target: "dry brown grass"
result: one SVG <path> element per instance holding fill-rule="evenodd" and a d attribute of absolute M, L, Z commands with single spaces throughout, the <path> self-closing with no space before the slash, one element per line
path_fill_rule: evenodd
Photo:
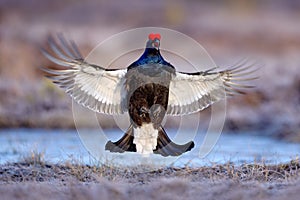
<path fill-rule="evenodd" d="M 280 182 L 291 181 L 299 178 L 300 172 L 300 164 L 299 159 L 292 160 L 288 163 L 275 165 L 257 164 L 245 164 L 237 166 L 231 163 L 220 165 L 193 168 L 187 167 L 182 168 L 172 167 L 168 167 L 155 170 L 145 170 L 142 172 L 141 168 L 147 169 L 147 166 L 140 166 L 128 168 L 120 168 L 107 165 L 95 166 L 75 164 L 70 162 L 62 164 L 53 164 L 45 163 L 42 159 L 35 155 L 26 159 L 22 162 L 10 164 L 2 165 L 0 171 L 0 183 L 9 183 L 29 181 L 46 182 L 71 180 L 78 182 L 97 183 L 100 179 L 104 178 L 110 181 L 123 181 L 135 184 L 143 184 L 150 183 L 158 177 L 171 178 L 176 177 L 182 179 L 186 179 L 192 182 L 195 182 L 203 180 L 215 181 L 224 180 L 230 180 L 239 182 L 248 181 L 271 182 Z"/>
<path fill-rule="evenodd" d="M 297 193 L 300 184 L 300 163 L 298 159 L 289 161 L 289 163 L 276 165 L 256 164 L 247 164 L 236 166 L 230 163 L 208 167 L 188 168 L 189 167 L 181 168 L 171 167 L 158 169 L 153 171 L 137 172 L 142 170 L 135 168 L 118 168 L 104 165 L 98 166 L 81 165 L 72 163 L 58 164 L 48 164 L 35 156 L 27 158 L 24 162 L 7 164 L 0 167 L 0 193 L 4 195 L 0 199 L 114 199 L 194 199 L 200 197 L 207 199 L 280 199 L 284 198 L 297 199 Z"/>
<path fill-rule="evenodd" d="M 150 170 L 152 166 L 139 166 L 128 168 L 115 167 L 111 165 L 104 165 L 94 166 L 77 164 L 80 162 L 74 160 L 69 162 L 58 164 L 52 164 L 45 162 L 43 153 L 33 151 L 28 155 L 23 157 L 21 161 L 17 163 L 10 163 L 0 166 L 0 187 L 1 199 L 115 199 L 194 199 L 200 196 L 205 199 L 278 199 L 285 197 L 289 197 L 289 199 L 297 199 L 297 193 L 300 184 L 300 162 L 298 158 L 292 160 L 288 163 L 275 165 L 267 165 L 263 163 L 236 165 L 229 163 L 221 165 L 217 165 L 193 168 L 189 167 L 180 168 L 176 167 L 167 167 L 154 170 Z"/>

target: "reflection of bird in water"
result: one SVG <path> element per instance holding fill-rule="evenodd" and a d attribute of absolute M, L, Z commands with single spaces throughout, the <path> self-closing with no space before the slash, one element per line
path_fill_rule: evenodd
<path fill-rule="evenodd" d="M 44 71 L 52 75 L 50 78 L 68 93 L 77 102 L 97 112 L 109 114 L 122 114 L 128 112 L 131 120 L 131 125 L 121 139 L 115 142 L 108 141 L 104 149 L 114 152 L 121 152 L 130 151 L 145 154 L 153 153 L 160 154 L 164 156 L 177 156 L 192 149 L 195 146 L 193 141 L 180 145 L 173 142 L 167 135 L 161 124 L 165 115 L 183 115 L 193 113 L 204 109 L 227 95 L 233 95 L 237 93 L 242 93 L 239 88 L 246 88 L 251 87 L 238 82 L 255 79 L 246 77 L 254 71 L 248 70 L 253 66 L 243 67 L 244 63 L 227 70 L 221 71 L 215 71 L 215 69 L 193 73 L 189 73 L 177 72 L 171 64 L 165 61 L 159 51 L 161 35 L 157 34 L 150 34 L 144 52 L 140 58 L 125 69 L 106 69 L 99 66 L 87 63 L 82 57 L 74 43 L 69 43 L 61 36 L 58 37 L 60 45 L 52 38 L 48 38 L 50 47 L 57 57 L 53 57 L 47 51 L 43 50 L 44 55 L 49 59 L 54 62 L 65 67 L 64 69 L 58 70 L 43 68 Z"/>

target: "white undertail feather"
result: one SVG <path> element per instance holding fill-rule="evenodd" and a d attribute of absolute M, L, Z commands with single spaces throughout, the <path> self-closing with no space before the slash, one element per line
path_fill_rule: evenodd
<path fill-rule="evenodd" d="M 140 127 L 134 128 L 134 138 L 133 142 L 136 146 L 136 151 L 139 153 L 146 155 L 153 153 L 153 150 L 156 148 L 157 144 L 158 130 L 156 129 L 154 129 L 153 124 L 149 123 L 150 124 L 144 124 Z"/>

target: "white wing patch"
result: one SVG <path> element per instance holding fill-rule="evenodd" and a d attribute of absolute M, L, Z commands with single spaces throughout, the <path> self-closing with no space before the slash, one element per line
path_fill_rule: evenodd
<path fill-rule="evenodd" d="M 125 90 L 124 85 L 125 81 L 124 77 L 126 73 L 126 70 L 107 71 L 103 70 L 95 70 L 94 66 L 90 66 L 83 70 L 74 77 L 74 87 L 71 87 L 67 92 L 77 101 L 87 107 L 93 110 L 101 113 L 110 114 L 121 114 L 125 111 L 122 107 L 122 103 L 125 99 Z M 76 91 L 80 90 L 79 93 Z"/>
<path fill-rule="evenodd" d="M 246 86 L 245 81 L 253 80 L 259 77 L 248 77 L 248 75 L 256 71 L 258 69 L 252 70 L 254 64 L 244 67 L 245 62 L 227 70 L 216 72 L 212 71 L 215 69 L 208 70 L 203 72 L 191 73 L 190 74 L 186 73 L 177 72 L 170 82 L 169 95 L 169 100 L 168 105 L 167 114 L 172 115 L 182 115 L 189 114 L 200 111 L 206 108 L 212 104 L 224 98 L 229 95 L 230 96 L 237 94 L 241 94 L 245 93 L 239 89 L 244 88 L 253 88 L 253 86 L 247 85 Z"/>
<path fill-rule="evenodd" d="M 220 75 L 216 75 L 209 77 L 205 77 L 198 75 L 189 75 L 178 72 L 176 72 L 176 76 L 172 80 L 170 84 L 169 93 L 169 100 L 168 105 L 167 114 L 174 115 L 181 115 L 193 113 L 202 110 L 210 105 L 214 102 L 218 100 L 224 98 L 225 92 L 222 82 L 218 77 Z"/>
<path fill-rule="evenodd" d="M 61 44 L 59 47 L 53 38 L 49 38 L 49 45 L 57 57 L 54 57 L 44 50 L 42 51 L 46 57 L 57 64 L 65 66 L 65 69 L 60 70 L 56 70 L 45 68 L 42 69 L 51 75 L 49 78 L 51 79 L 62 88 L 76 101 L 94 111 L 107 114 L 123 114 L 126 110 L 123 105 L 123 101 L 125 100 L 125 75 L 127 71 L 126 69 L 114 70 L 106 70 L 99 66 L 90 64 L 84 61 L 76 47 L 73 43 L 69 43 L 62 37 L 60 37 Z"/>

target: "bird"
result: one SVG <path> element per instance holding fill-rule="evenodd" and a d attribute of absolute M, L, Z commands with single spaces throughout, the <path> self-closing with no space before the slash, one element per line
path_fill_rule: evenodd
<path fill-rule="evenodd" d="M 162 121 L 166 115 L 176 116 L 185 115 L 201 111 L 218 101 L 222 100 L 228 96 L 245 93 L 244 89 L 254 87 L 243 82 L 258 79 L 252 75 L 258 69 L 253 69 L 254 64 L 250 65 L 246 62 L 241 62 L 229 68 L 222 70 L 215 68 L 197 72 L 183 72 L 177 71 L 175 67 L 164 59 L 160 51 L 161 37 L 160 33 L 149 33 L 144 51 L 140 57 L 126 68 L 120 69 L 108 69 L 104 67 L 89 63 L 82 56 L 76 44 L 72 41 L 67 41 L 62 34 L 58 34 L 57 37 L 50 36 L 48 39 L 48 50 L 42 48 L 41 50 L 45 57 L 54 63 L 60 65 L 62 69 L 55 69 L 47 67 L 42 67 L 42 69 L 53 82 L 63 89 L 78 103 L 96 112 L 112 115 L 128 114 L 130 118 L 130 125 L 122 137 L 116 141 L 108 141 L 105 146 L 105 150 L 113 153 L 136 152 L 143 155 L 156 154 L 163 156 L 178 156 L 193 149 L 195 145 L 194 141 L 190 141 L 184 144 L 177 144 L 170 139 L 162 125 Z"/>

